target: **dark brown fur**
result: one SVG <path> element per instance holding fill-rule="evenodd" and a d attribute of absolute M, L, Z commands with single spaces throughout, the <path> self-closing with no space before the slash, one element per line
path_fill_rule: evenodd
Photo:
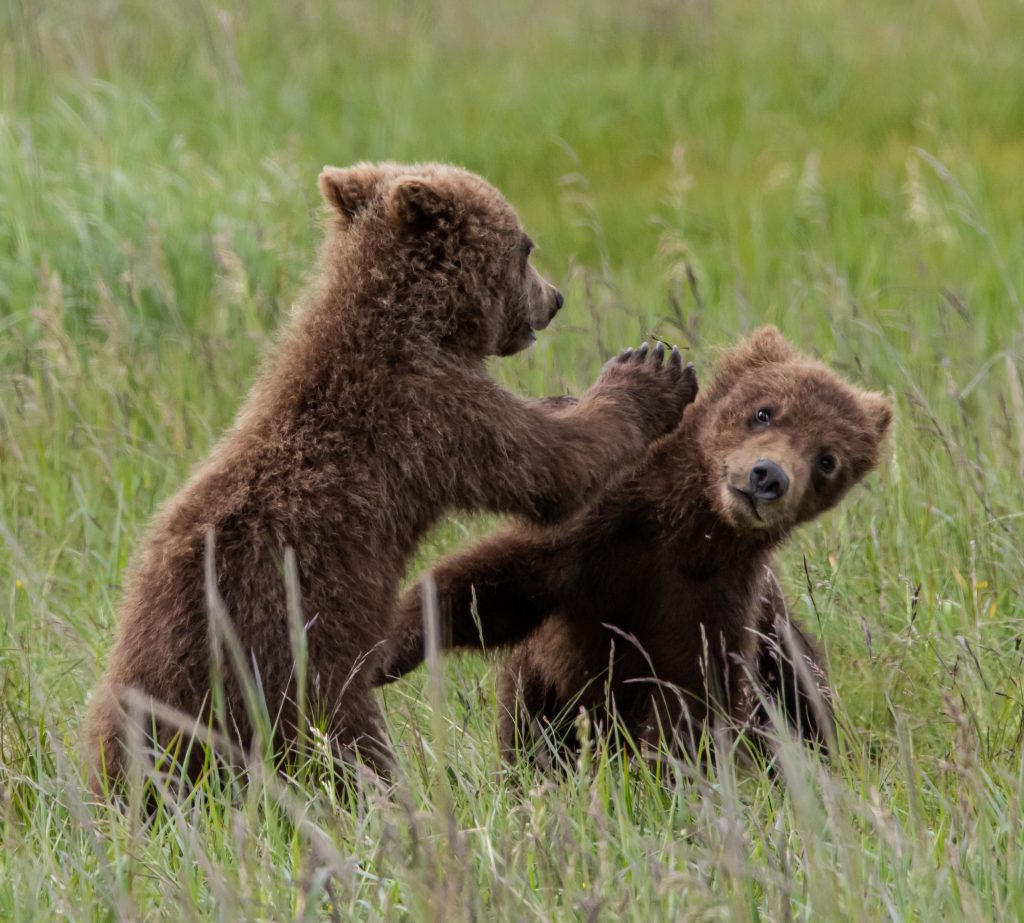
<path fill-rule="evenodd" d="M 527 637 L 507 658 L 501 679 L 499 733 L 506 754 L 535 739 L 542 725 L 562 743 L 572 738 L 572 723 L 579 705 L 606 728 L 608 703 L 634 739 L 659 747 L 667 736 L 672 746 L 691 744 L 714 706 L 728 709 L 738 724 L 766 725 L 769 716 L 749 684 L 752 674 L 802 735 L 823 741 L 831 732 L 830 690 L 813 645 L 788 617 L 773 571 L 773 553 L 795 526 L 830 508 L 877 464 L 880 446 L 890 426 L 891 409 L 882 396 L 854 389 L 817 362 L 795 353 L 775 329 L 768 326 L 726 354 L 710 386 L 686 410 L 680 427 L 650 448 L 643 462 L 567 523 L 547 530 L 517 524 L 442 562 L 433 571 L 449 646 L 508 645 Z M 385 658 L 384 676 L 398 676 L 422 660 L 422 586 L 418 583 L 400 601 L 398 630 Z M 777 464 L 790 483 L 778 498 L 759 473 L 766 459 Z M 834 464 L 832 472 L 822 468 L 827 455 Z"/>
<path fill-rule="evenodd" d="M 696 390 L 695 380 L 673 353 L 639 351 L 614 359 L 576 405 L 548 407 L 504 392 L 485 373 L 486 356 L 511 354 L 527 346 L 561 306 L 561 297 L 528 263 L 530 244 L 512 208 L 496 190 L 471 173 L 440 165 L 361 165 L 345 170 L 325 168 L 319 183 L 334 220 L 320 257 L 320 281 L 296 312 L 233 426 L 187 483 L 156 516 L 134 565 L 122 602 L 117 640 L 92 705 L 89 726 L 95 784 L 122 773 L 126 690 L 205 721 L 211 701 L 208 595 L 204 590 L 206 544 L 211 541 L 216 585 L 243 659 L 260 683 L 280 745 L 297 737 L 295 675 L 282 570 L 287 548 L 294 549 L 306 628 L 310 710 L 326 717 L 330 738 L 340 753 L 354 750 L 380 769 L 391 762 L 369 678 L 377 668 L 380 646 L 389 633 L 398 583 L 419 539 L 447 508 L 490 509 L 551 523 L 571 514 L 623 464 L 639 457 L 649 442 L 668 431 Z M 238 674 L 228 667 L 223 681 L 228 734 L 246 747 L 254 733 Z M 157 742 L 166 745 L 173 731 L 161 725 Z"/>

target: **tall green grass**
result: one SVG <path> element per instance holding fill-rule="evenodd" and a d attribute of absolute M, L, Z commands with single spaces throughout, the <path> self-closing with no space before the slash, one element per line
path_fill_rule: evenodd
<path fill-rule="evenodd" d="M 1024 54 L 1024 8 L 1018 0 L 849 4 L 840 0 L 523 4 L 265 2 L 8 0 L 0 16 L 0 920 L 567 919 L 1024 919 L 1022 632 L 1024 628 Z M 536 395 L 583 389 L 609 352 L 654 333 L 683 346 L 705 374 L 717 346 L 766 321 L 858 382 L 889 391 L 900 411 L 887 465 L 837 511 L 799 533 L 782 558 L 793 610 L 822 638 L 838 697 L 843 746 L 830 768 L 783 744 L 777 779 L 724 759 L 704 774 L 680 767 L 661 778 L 594 742 L 579 770 L 560 777 L 501 767 L 494 735 L 493 669 L 478 657 L 449 660 L 440 704 L 415 676 L 383 696 L 400 767 L 395 794 L 356 778 L 361 794 L 343 805 L 314 765 L 291 785 L 255 767 L 250 785 L 213 781 L 182 806 L 166 803 L 149 825 L 86 796 L 76 733 L 111 637 L 122 572 L 148 518 L 230 421 L 279 322 L 307 279 L 319 234 L 315 178 L 321 164 L 383 159 L 447 159 L 483 173 L 506 192 L 539 242 L 538 261 L 567 291 L 567 309 L 531 352 L 493 366 L 506 385 Z M 492 524 L 453 516 L 423 546 L 414 571 Z"/>

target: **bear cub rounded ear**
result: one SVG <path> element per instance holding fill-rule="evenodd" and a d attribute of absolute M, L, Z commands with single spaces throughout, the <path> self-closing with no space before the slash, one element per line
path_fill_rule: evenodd
<path fill-rule="evenodd" d="M 754 370 L 777 363 L 783 363 L 793 360 L 797 355 L 776 327 L 767 324 L 757 329 L 721 355 L 717 373 L 713 378 L 710 387 L 705 393 L 705 401 L 713 402 L 719 399 L 733 387 L 738 379 Z"/>
<path fill-rule="evenodd" d="M 774 325 L 764 325 L 753 332 L 738 346 L 737 353 L 742 353 L 748 363 L 758 365 L 789 361 L 793 356 L 793 349 Z"/>
<path fill-rule="evenodd" d="M 414 177 L 406 177 L 398 179 L 388 195 L 388 208 L 396 227 L 415 235 L 421 235 L 446 222 L 450 222 L 454 217 L 452 203 L 450 199 L 440 187 L 426 180 Z"/>
<path fill-rule="evenodd" d="M 371 164 L 362 163 L 348 168 L 325 166 L 319 176 L 319 188 L 324 198 L 337 212 L 343 225 L 347 226 L 376 196 L 382 176 L 381 172 Z"/>
<path fill-rule="evenodd" d="M 890 431 L 893 419 L 893 406 L 883 394 L 876 392 L 868 392 L 864 395 L 869 417 L 875 424 L 878 440 L 883 441 Z"/>

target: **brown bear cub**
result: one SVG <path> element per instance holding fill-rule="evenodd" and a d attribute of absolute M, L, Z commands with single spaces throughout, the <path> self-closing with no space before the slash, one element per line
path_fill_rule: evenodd
<path fill-rule="evenodd" d="M 386 770 L 391 760 L 371 686 L 383 642 L 390 634 L 397 590 L 410 554 L 425 531 L 449 508 L 494 510 L 552 523 L 573 512 L 625 464 L 638 460 L 650 442 L 669 431 L 697 390 L 692 370 L 660 349 L 627 353 L 608 363 L 595 384 L 570 406 L 526 401 L 504 391 L 486 374 L 485 359 L 525 349 L 562 306 L 562 297 L 529 263 L 532 244 L 512 208 L 498 191 L 473 174 L 443 165 L 361 165 L 348 169 L 324 168 L 319 185 L 334 218 L 320 257 L 320 280 L 296 312 L 232 428 L 155 519 L 135 563 L 121 608 L 118 635 L 90 715 L 93 785 L 124 773 L 125 700 L 152 704 L 141 714 L 146 731 L 169 708 L 200 722 L 208 721 L 212 699 L 223 694 L 224 731 L 235 744 L 249 746 L 255 733 L 240 661 L 263 696 L 281 750 L 301 736 L 298 703 L 305 694 L 310 714 L 319 716 L 340 756 L 356 752 L 375 768 Z M 285 572 L 295 573 L 303 611 L 308 690 L 298 689 Z M 220 636 L 227 638 L 224 666 L 223 689 L 210 678 Z M 156 745 L 177 744 L 176 729 L 157 721 Z"/>
<path fill-rule="evenodd" d="M 595 723 L 608 727 L 608 706 L 632 738 L 646 749 L 664 746 L 690 752 L 712 710 L 726 710 L 737 725 L 757 728 L 770 722 L 764 702 L 774 700 L 786 720 L 805 738 L 825 743 L 833 731 L 829 687 L 812 644 L 788 617 L 773 571 L 773 554 L 795 527 L 832 507 L 878 463 L 880 447 L 891 425 L 891 407 L 881 395 L 855 389 L 818 363 L 794 351 L 773 327 L 762 328 L 726 354 L 710 384 L 685 411 L 680 427 L 650 447 L 643 461 L 565 524 L 543 530 L 519 523 L 440 563 L 433 571 L 447 646 L 500 646 L 522 641 L 506 659 L 500 685 L 499 734 L 504 753 L 533 748 L 542 736 L 563 746 L 574 741 L 573 723 L 581 705 Z M 400 600 L 399 629 L 385 657 L 383 677 L 395 678 L 422 660 L 421 583 Z"/>

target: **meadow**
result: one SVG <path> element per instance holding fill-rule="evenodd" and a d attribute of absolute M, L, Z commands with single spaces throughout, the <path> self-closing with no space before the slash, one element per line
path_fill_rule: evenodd
<path fill-rule="evenodd" d="M 1018 0 L 864 0 L 519 3 L 263 0 L 218 5 L 207 0 L 6 0 L 0 9 L 0 920 L 41 920 L 1024 920 L 1024 650 L 1024 5 Z M 87 700 L 112 638 L 121 577 L 149 518 L 231 421 L 280 323 L 309 280 L 323 221 L 315 182 L 320 166 L 366 160 L 448 160 L 484 174 L 510 197 L 538 245 L 537 264 L 566 291 L 566 309 L 530 352 L 492 364 L 497 379 L 527 396 L 582 391 L 611 352 L 654 335 L 679 345 L 703 373 L 720 348 L 765 321 L 858 383 L 890 394 L 898 416 L 884 465 L 837 510 L 799 532 L 781 558 L 790 607 L 821 640 L 837 695 L 841 746 L 828 764 L 781 740 L 774 775 L 725 757 L 700 772 L 683 763 L 660 774 L 592 739 L 578 765 L 558 776 L 502 766 L 495 737 L 494 666 L 481 656 L 451 657 L 431 684 L 420 670 L 382 696 L 400 767 L 393 793 L 364 780 L 346 804 L 316 771 L 288 783 L 254 765 L 248 785 L 212 782 L 185 804 L 166 803 L 151 822 L 96 801 L 86 792 L 78 735 Z M 486 518 L 451 516 L 423 545 L 409 575 L 495 524 Z"/>

